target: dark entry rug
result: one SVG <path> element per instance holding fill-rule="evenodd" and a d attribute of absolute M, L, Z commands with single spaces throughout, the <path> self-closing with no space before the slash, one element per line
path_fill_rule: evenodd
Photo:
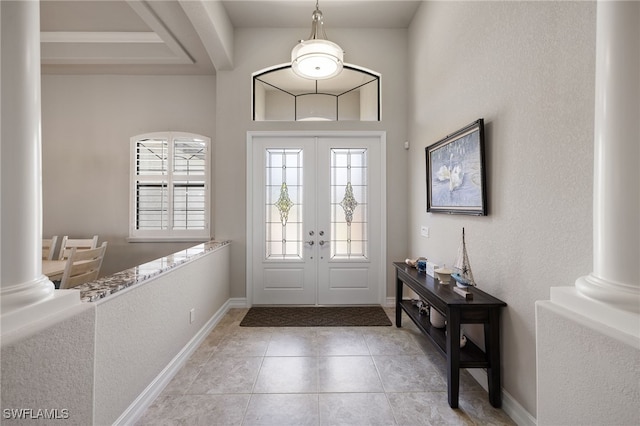
<path fill-rule="evenodd" d="M 353 307 L 251 307 L 241 322 L 239 326 L 250 327 L 288 327 L 349 326 L 391 326 L 392 323 L 381 306 L 355 306 Z"/>

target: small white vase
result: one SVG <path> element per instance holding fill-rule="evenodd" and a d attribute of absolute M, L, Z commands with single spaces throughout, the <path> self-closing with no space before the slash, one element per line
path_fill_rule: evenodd
<path fill-rule="evenodd" d="M 437 328 L 444 328 L 445 326 L 445 317 L 436 310 L 432 308 L 430 308 L 430 321 L 432 325 L 433 326 Z"/>

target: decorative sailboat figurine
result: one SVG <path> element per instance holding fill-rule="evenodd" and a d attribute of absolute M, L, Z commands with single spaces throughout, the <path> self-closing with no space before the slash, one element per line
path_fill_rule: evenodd
<path fill-rule="evenodd" d="M 469 261 L 466 248 L 464 228 L 462 230 L 462 240 L 458 250 L 457 258 L 454 267 L 455 272 L 450 275 L 455 280 L 458 287 L 464 288 L 470 286 L 475 286 L 476 284 L 474 280 Z"/>

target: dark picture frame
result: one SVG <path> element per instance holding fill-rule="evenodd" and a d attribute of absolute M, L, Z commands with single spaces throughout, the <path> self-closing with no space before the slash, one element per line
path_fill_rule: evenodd
<path fill-rule="evenodd" d="M 487 216 L 485 157 L 484 120 L 481 118 L 425 148 L 426 161 L 427 193 L 427 212 Z"/>

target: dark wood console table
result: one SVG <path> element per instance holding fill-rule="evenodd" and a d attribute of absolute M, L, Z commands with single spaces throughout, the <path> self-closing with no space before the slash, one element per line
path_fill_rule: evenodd
<path fill-rule="evenodd" d="M 501 407 L 500 348 L 500 310 L 506 303 L 474 287 L 469 289 L 473 294 L 473 300 L 468 300 L 453 291 L 454 282 L 448 285 L 441 285 L 436 279 L 409 266 L 402 262 L 395 262 L 397 287 L 396 292 L 396 326 L 401 327 L 402 310 L 406 312 L 409 317 L 434 344 L 447 361 L 448 401 L 451 408 L 458 408 L 460 368 L 487 368 L 489 399 L 492 406 Z M 446 331 L 432 326 L 428 316 L 420 313 L 418 308 L 409 300 L 403 300 L 403 285 L 410 288 L 434 309 L 441 313 L 447 320 Z M 460 348 L 460 324 L 484 324 L 485 352 L 468 339 L 464 348 Z"/>

